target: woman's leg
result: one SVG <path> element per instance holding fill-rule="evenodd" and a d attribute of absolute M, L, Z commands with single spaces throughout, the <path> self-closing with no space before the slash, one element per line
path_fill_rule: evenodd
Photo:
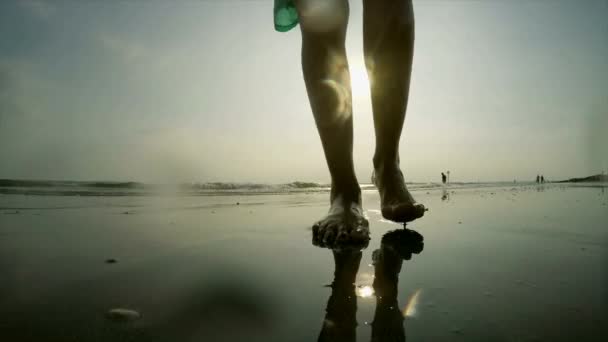
<path fill-rule="evenodd" d="M 352 156 L 353 144 L 353 126 L 350 78 L 345 47 L 345 38 L 349 12 L 348 0 L 296 0 L 302 35 L 302 65 L 305 83 L 310 103 L 322 144 L 332 181 L 332 186 L 330 198 L 331 205 L 328 215 L 313 226 L 314 233 L 322 237 L 325 244 L 350 240 L 365 240 L 369 238 L 368 224 L 362 213 L 360 189 L 355 175 Z"/>
<path fill-rule="evenodd" d="M 416 203 L 406 188 L 404 179 L 399 167 L 399 143 L 407 107 L 412 66 L 414 42 L 414 14 L 411 0 L 363 0 L 364 8 L 364 51 L 371 87 L 372 104 L 376 139 L 376 148 L 374 158 L 375 182 L 380 192 L 382 213 L 385 218 L 399 222 L 407 222 L 422 216 L 425 210 L 424 206 Z"/>

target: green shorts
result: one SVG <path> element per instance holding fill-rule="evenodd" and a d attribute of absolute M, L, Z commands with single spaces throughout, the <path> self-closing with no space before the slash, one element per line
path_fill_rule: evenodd
<path fill-rule="evenodd" d="M 298 22 L 298 16 L 297 11 L 295 5 L 295 0 L 274 0 L 274 8 L 273 13 L 275 30 L 279 32 L 286 32 L 297 26 Z"/>

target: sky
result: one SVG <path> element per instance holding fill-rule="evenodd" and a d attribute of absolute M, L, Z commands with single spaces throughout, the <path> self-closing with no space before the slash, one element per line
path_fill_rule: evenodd
<path fill-rule="evenodd" d="M 149 182 L 200 182 L 213 181 L 281 183 L 299 180 L 329 183 L 329 176 L 305 90 L 300 63 L 300 30 L 281 33 L 273 31 L 272 0 L 86 1 L 0 0 L 0 178 L 140 181 Z M 596 174 L 608 169 L 608 0 L 453 0 L 414 0 L 416 35 L 410 101 L 400 147 L 401 165 L 407 180 L 416 182 L 439 181 L 441 171 L 450 170 L 452 181 L 528 181 L 543 173 L 548 180 Z M 346 44 L 353 81 L 354 156 L 357 175 L 362 184 L 370 180 L 374 147 L 373 123 L 362 53 L 362 1 L 351 1 L 351 13 Z"/>

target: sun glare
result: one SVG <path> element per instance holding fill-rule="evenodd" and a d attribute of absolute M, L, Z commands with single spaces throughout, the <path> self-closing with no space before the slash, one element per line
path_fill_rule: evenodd
<path fill-rule="evenodd" d="M 356 293 L 358 297 L 366 298 L 370 297 L 374 294 L 374 290 L 371 286 L 367 285 L 365 286 L 361 286 L 356 288 Z"/>
<path fill-rule="evenodd" d="M 356 63 L 350 65 L 350 72 L 351 84 L 353 99 L 357 99 L 364 96 L 368 96 L 369 92 L 369 84 L 367 72 L 363 63 Z"/>

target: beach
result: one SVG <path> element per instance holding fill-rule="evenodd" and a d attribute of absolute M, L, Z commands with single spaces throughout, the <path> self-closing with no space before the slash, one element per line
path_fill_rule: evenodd
<path fill-rule="evenodd" d="M 401 332 L 410 341 L 600 341 L 608 339 L 608 194 L 607 184 L 565 184 L 498 184 L 494 186 L 440 187 L 414 189 L 413 196 L 430 209 L 424 217 L 406 226 L 422 235 L 424 242 L 400 267 L 394 300 L 385 315 L 376 308 L 380 297 L 374 294 L 377 261 L 372 258 L 386 232 L 402 230 L 404 226 L 381 219 L 378 193 L 373 189 L 363 190 L 363 204 L 370 223 L 371 241 L 361 253 L 355 280 L 356 297 L 344 296 L 333 283 L 336 257 L 330 249 L 313 246 L 311 225 L 326 213 L 329 197 L 327 191 L 305 191 L 286 193 L 219 193 L 213 196 L 169 194 L 132 196 L 93 195 L 88 196 L 0 194 L 0 341 L 313 341 L 340 322 L 329 318 L 338 297 L 349 303 L 340 310 L 357 318 L 347 334 L 333 340 L 358 340 L 400 340 Z M 123 309 L 126 314 L 112 315 L 111 309 Z"/>

